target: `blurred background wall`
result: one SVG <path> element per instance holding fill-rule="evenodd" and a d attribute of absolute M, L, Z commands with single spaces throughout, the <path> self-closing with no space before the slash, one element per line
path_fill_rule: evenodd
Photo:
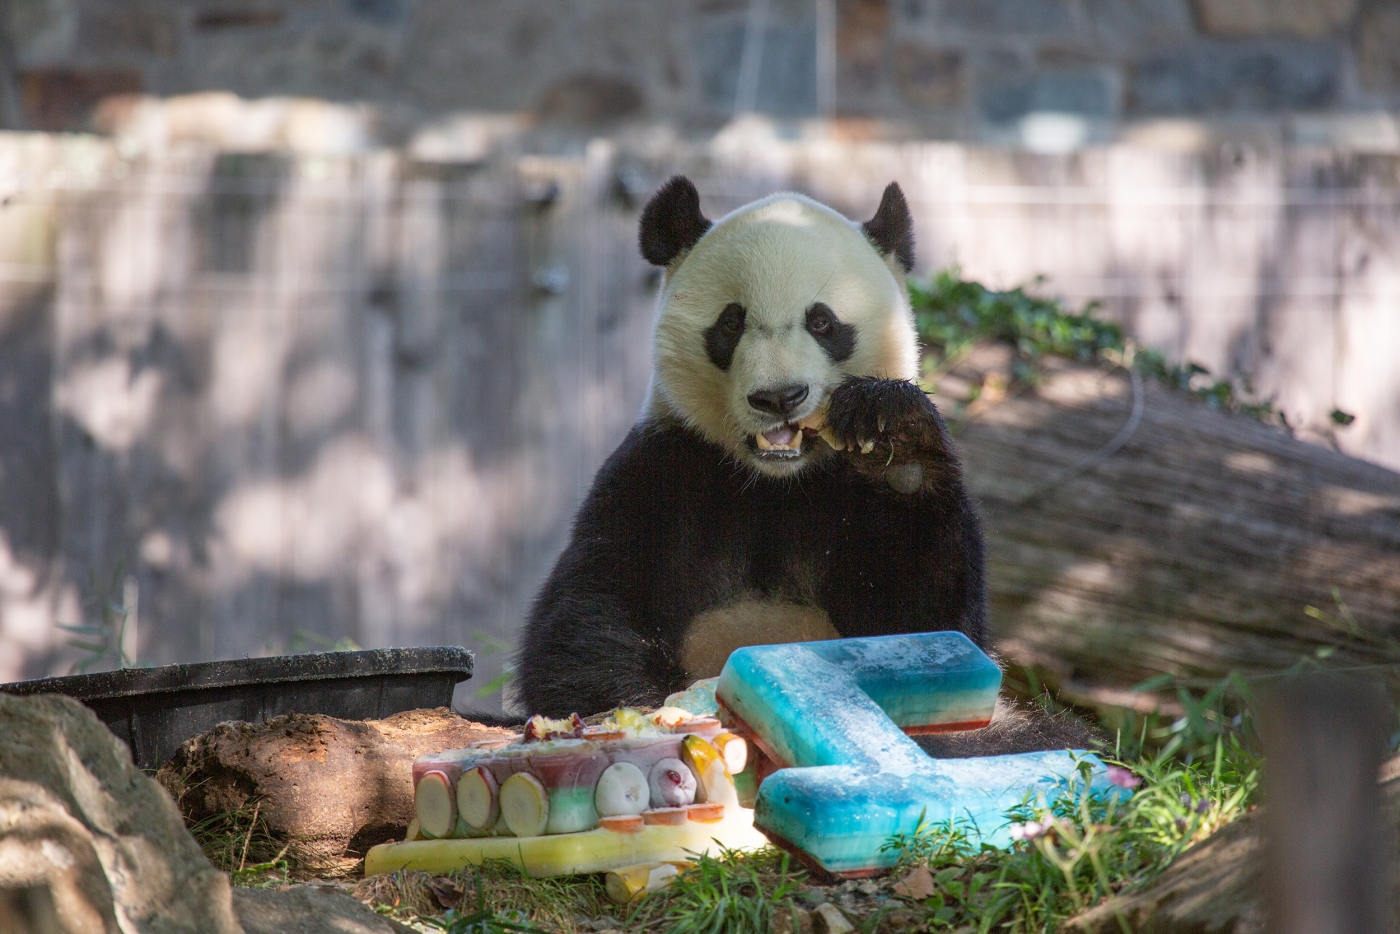
<path fill-rule="evenodd" d="M 161 0 L 8 0 L 15 92 L 29 127 L 47 130 L 81 129 L 101 99 L 128 94 L 174 95 L 216 90 L 253 98 L 288 95 L 349 103 L 373 113 L 362 133 L 382 143 L 400 144 L 424 124 L 465 109 L 577 126 L 609 120 L 663 121 L 682 132 L 715 130 L 742 104 L 781 118 L 837 115 L 913 136 L 1053 145 L 1118 138 L 1126 124 L 1152 119 L 1218 114 L 1272 136 L 1302 143 L 1341 141 L 1395 146 L 1395 123 L 1386 111 L 1400 101 L 1400 7 L 1390 0 L 685 0 L 657 4 L 626 0 Z M 762 40 L 761 56 L 744 65 L 745 43 Z"/>
<path fill-rule="evenodd" d="M 710 217 L 778 188 L 798 188 L 863 218 L 892 178 L 910 194 L 920 240 L 919 275 L 952 264 L 995 287 L 1028 283 L 1078 304 L 1097 299 L 1142 342 L 1231 378 L 1274 402 L 1301 436 L 1400 469 L 1400 131 L 1400 4 L 1345 0 L 915 0 L 467 3 L 450 0 L 201 1 L 9 0 L 0 56 L 0 314 L 0 680 L 66 672 L 79 656 L 56 625 L 94 619 L 104 597 L 136 619 L 133 656 L 160 663 L 325 647 L 347 637 L 362 646 L 461 643 L 481 652 L 478 686 L 492 682 L 594 471 L 634 420 L 647 385 L 653 273 L 635 252 L 635 219 L 651 189 L 675 170 L 695 177 Z M 470 703 L 498 707 L 499 691 Z"/>

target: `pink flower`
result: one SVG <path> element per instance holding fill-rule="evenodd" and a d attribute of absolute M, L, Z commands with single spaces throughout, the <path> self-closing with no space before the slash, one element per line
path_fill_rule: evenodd
<path fill-rule="evenodd" d="M 1023 824 L 1017 823 L 1010 824 L 1009 833 L 1013 840 L 1031 840 L 1043 835 L 1049 828 L 1049 823 L 1043 823 L 1035 821 L 1030 821 Z"/>
<path fill-rule="evenodd" d="M 1127 769 L 1116 765 L 1108 765 L 1106 779 L 1114 785 L 1127 789 L 1132 789 L 1141 784 L 1142 779 Z"/>

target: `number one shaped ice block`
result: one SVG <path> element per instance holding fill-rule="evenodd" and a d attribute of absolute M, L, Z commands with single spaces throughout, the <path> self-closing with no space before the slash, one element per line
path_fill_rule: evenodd
<path fill-rule="evenodd" d="M 1066 751 L 962 759 L 932 760 L 907 734 L 976 728 L 989 722 L 1001 681 L 1000 669 L 961 633 L 941 632 L 741 648 L 731 653 L 715 690 L 724 715 L 739 721 L 780 768 L 764 780 L 758 791 L 754 826 L 830 874 L 862 876 L 893 864 L 899 853 L 883 848 L 895 833 L 912 833 L 920 821 L 972 820 L 984 841 L 1004 846 L 1010 842 L 1005 811 L 1029 797 L 1052 799 L 1076 771 L 1076 758 Z M 1093 756 L 1084 756 L 1099 773 L 1104 770 Z M 1101 777 L 1094 787 L 1109 788 Z"/>

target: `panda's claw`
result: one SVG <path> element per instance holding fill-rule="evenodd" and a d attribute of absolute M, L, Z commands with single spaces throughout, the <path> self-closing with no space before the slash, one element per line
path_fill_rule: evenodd
<path fill-rule="evenodd" d="M 828 433 L 841 443 L 830 446 L 864 455 L 877 454 L 890 465 L 896 461 L 896 447 L 901 460 L 916 459 L 928 454 L 941 461 L 948 458 L 948 443 L 945 430 L 934 406 L 922 389 L 910 381 L 872 377 L 849 377 L 832 392 L 824 436 Z"/>

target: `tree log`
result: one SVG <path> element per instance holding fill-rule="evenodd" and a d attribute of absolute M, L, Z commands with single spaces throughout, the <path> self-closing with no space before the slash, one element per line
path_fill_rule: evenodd
<path fill-rule="evenodd" d="M 421 754 L 466 746 L 475 741 L 509 735 L 510 731 L 478 724 L 441 709 L 405 712 L 380 721 L 345 721 L 322 715 L 290 714 L 259 723 L 229 722 L 184 742 L 157 776 L 176 799 L 187 822 L 196 823 L 233 812 L 245 814 L 256 808 L 260 830 L 288 847 L 286 853 L 297 871 L 329 874 L 351 871 L 371 845 L 402 838 L 414 813 L 411 764 Z"/>
<path fill-rule="evenodd" d="M 939 381 L 935 401 L 944 411 L 964 459 L 967 481 L 981 509 L 988 540 L 990 623 L 1001 650 L 1011 661 L 1047 671 L 1070 698 L 1125 700 L 1124 688 L 1163 672 L 1207 678 L 1286 667 L 1324 644 L 1343 643 L 1333 661 L 1395 661 L 1393 641 L 1351 637 L 1303 612 L 1309 604 L 1337 616 L 1333 587 L 1365 633 L 1392 636 L 1400 616 L 1400 474 L 1305 441 L 1249 417 L 1214 410 L 1186 392 L 1144 381 L 1141 420 L 1122 448 L 1088 470 L 1072 471 L 1124 428 L 1133 410 L 1134 388 L 1126 372 L 1049 359 L 1038 385 L 997 395 L 1011 377 L 1011 348 L 990 344 L 980 348 Z M 962 405 L 973 387 L 987 387 L 970 405 Z"/>

